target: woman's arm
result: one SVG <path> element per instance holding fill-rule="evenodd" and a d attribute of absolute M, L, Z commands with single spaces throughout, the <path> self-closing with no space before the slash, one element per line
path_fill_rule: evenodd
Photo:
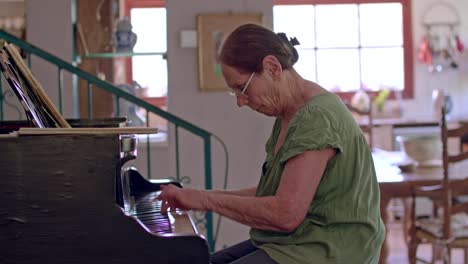
<path fill-rule="evenodd" d="M 305 217 L 316 190 L 319 184 L 327 163 L 335 154 L 335 149 L 327 149 L 315 151 L 307 151 L 292 158 L 287 161 L 277 192 L 274 196 L 259 197 L 251 196 L 240 196 L 214 192 L 197 190 L 185 188 L 181 189 L 170 185 L 165 187 L 160 197 L 163 201 L 163 211 L 169 207 L 185 209 L 206 210 L 211 210 L 236 221 L 258 229 L 274 230 L 278 231 L 291 232 L 301 224 Z"/>
<path fill-rule="evenodd" d="M 212 190 L 208 191 L 209 193 L 218 194 L 234 195 L 239 196 L 255 196 L 256 192 L 256 187 L 252 187 L 252 188 L 241 189 L 237 190 Z"/>

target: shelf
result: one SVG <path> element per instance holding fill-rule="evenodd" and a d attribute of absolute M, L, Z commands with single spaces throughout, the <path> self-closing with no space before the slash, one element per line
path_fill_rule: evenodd
<path fill-rule="evenodd" d="M 113 53 L 101 53 L 83 54 L 78 56 L 81 58 L 107 58 L 124 57 L 143 56 L 152 56 L 156 55 L 163 56 L 163 59 L 167 59 L 166 58 L 167 53 L 163 52 L 117 52 Z"/>

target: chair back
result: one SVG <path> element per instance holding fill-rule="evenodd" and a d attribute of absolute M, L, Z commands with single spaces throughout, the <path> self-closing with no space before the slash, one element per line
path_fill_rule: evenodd
<path fill-rule="evenodd" d="M 464 152 L 468 151 L 468 133 L 465 133 L 460 140 L 459 144 L 460 150 L 460 152 Z M 468 121 L 460 121 L 460 125 L 463 126 L 468 126 Z"/>
<path fill-rule="evenodd" d="M 468 159 L 468 151 L 464 151 L 460 148 L 459 152 L 455 154 L 453 153 L 449 153 L 448 143 L 450 138 L 455 138 L 459 140 L 465 135 L 468 134 L 468 123 L 464 122 L 460 123 L 456 128 L 448 128 L 446 117 L 446 108 L 443 106 L 440 126 L 441 130 L 442 150 L 443 172 L 443 219 L 444 223 L 443 230 L 444 239 L 452 238 L 450 222 L 451 224 L 451 215 L 468 210 L 468 203 L 461 203 L 454 205 L 452 203 L 452 196 L 456 196 L 464 194 L 468 191 L 468 178 L 464 181 L 456 186 L 451 186 L 449 175 L 450 166 L 454 164 Z"/>
<path fill-rule="evenodd" d="M 364 117 L 361 119 L 357 120 L 363 133 L 367 134 L 368 136 L 368 143 L 371 150 L 373 149 L 373 121 L 372 106 L 369 107 L 369 110 L 365 111 L 363 111 L 355 107 L 348 103 L 345 103 L 345 104 L 350 112 L 355 116 L 356 115 L 359 117 Z M 360 122 L 363 118 L 364 122 Z"/>

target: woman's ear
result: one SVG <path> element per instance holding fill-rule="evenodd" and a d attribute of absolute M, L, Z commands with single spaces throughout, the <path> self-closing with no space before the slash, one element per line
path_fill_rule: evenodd
<path fill-rule="evenodd" d="M 263 59 L 262 63 L 263 69 L 273 80 L 279 80 L 281 76 L 282 71 L 282 67 L 280 63 L 276 57 L 272 55 L 268 55 Z"/>

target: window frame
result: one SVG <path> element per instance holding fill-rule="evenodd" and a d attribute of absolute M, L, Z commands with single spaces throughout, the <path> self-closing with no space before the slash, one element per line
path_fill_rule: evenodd
<path fill-rule="evenodd" d="M 404 86 L 402 94 L 403 99 L 414 99 L 414 83 L 413 60 L 413 43 L 412 34 L 411 11 L 411 0 L 274 0 L 274 5 L 315 5 L 338 4 L 358 4 L 381 3 L 398 3 L 402 4 L 403 39 L 404 81 Z M 350 100 L 355 92 L 337 92 L 336 94 L 345 100 Z M 367 92 L 371 97 L 376 96 L 377 92 Z M 389 98 L 395 98 L 393 91 Z"/>
<path fill-rule="evenodd" d="M 124 16 L 131 19 L 131 12 L 130 12 L 132 8 L 151 8 L 166 7 L 165 0 L 125 0 L 120 8 L 124 11 Z M 167 106 L 167 96 L 160 97 L 142 97 L 142 99 L 151 104 L 159 107 L 163 107 Z M 125 79 L 127 83 L 133 83 L 132 57 L 126 57 L 125 62 L 126 74 Z"/>

